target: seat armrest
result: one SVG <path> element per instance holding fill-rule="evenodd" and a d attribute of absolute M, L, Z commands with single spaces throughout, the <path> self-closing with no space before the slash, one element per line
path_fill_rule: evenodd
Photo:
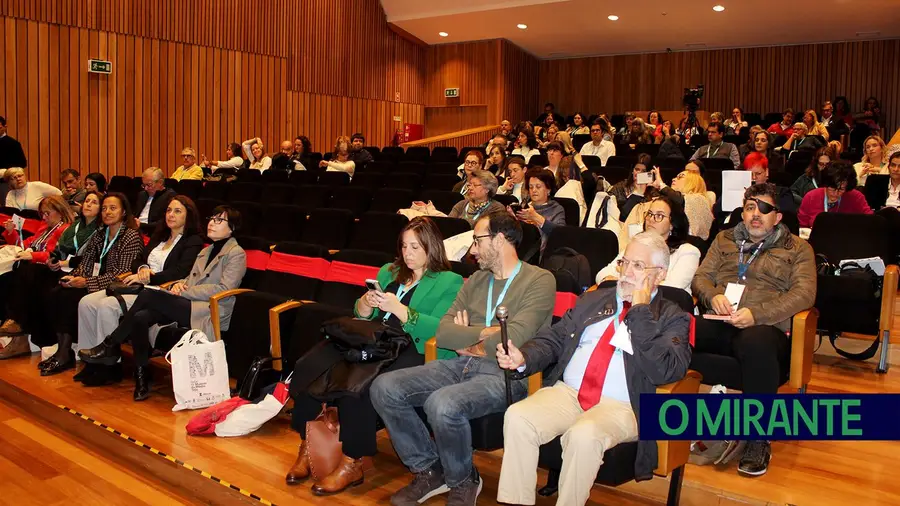
<path fill-rule="evenodd" d="M 437 360 L 437 345 L 436 338 L 431 338 L 425 342 L 425 361 L 426 363 Z M 528 396 L 534 393 L 542 387 L 542 373 L 538 372 L 528 377 Z"/>
<path fill-rule="evenodd" d="M 434 337 L 426 341 L 425 346 L 425 363 L 437 360 L 437 343 Z"/>
<path fill-rule="evenodd" d="M 667 441 L 657 440 L 658 462 L 654 474 L 664 477 L 677 468 L 687 463 L 690 452 L 690 441 Z M 699 372 L 689 369 L 684 378 L 675 382 L 658 386 L 656 390 L 656 394 L 698 394 L 702 376 Z"/>
<path fill-rule="evenodd" d="M 248 292 L 251 292 L 255 290 L 241 288 L 226 290 L 213 295 L 209 298 L 210 308 L 210 316 L 214 331 L 215 340 L 221 340 L 221 328 L 219 314 L 219 301 L 225 298 Z"/>
<path fill-rule="evenodd" d="M 129 271 L 129 272 L 120 273 L 120 274 L 115 277 L 120 281 L 123 281 L 129 276 L 133 274 Z"/>
<path fill-rule="evenodd" d="M 896 265 L 888 265 L 885 270 L 882 288 L 882 295 L 881 308 L 879 322 L 879 328 L 880 334 L 887 330 L 889 333 L 892 327 L 895 303 L 897 295 L 898 280 L 900 280 L 900 268 Z M 880 339 L 881 335 L 875 338 Z"/>
<path fill-rule="evenodd" d="M 280 315 L 289 310 L 302 306 L 302 302 L 290 300 L 269 309 L 269 316 L 270 340 L 270 352 L 272 356 L 282 360 L 274 360 L 272 364 L 273 369 L 279 372 L 283 370 L 283 359 L 281 343 Z"/>
<path fill-rule="evenodd" d="M 811 309 L 799 312 L 792 319 L 790 373 L 789 384 L 791 388 L 799 391 L 805 388 L 810 381 L 813 361 L 813 354 L 815 346 L 818 317 L 818 311 L 815 307 Z"/>
<path fill-rule="evenodd" d="M 172 281 L 166 282 L 159 285 L 160 288 L 167 290 L 176 283 L 181 280 L 174 280 Z"/>

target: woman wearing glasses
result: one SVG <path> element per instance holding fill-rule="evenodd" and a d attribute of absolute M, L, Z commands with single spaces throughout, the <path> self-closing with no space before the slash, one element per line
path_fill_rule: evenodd
<path fill-rule="evenodd" d="M 151 352 L 149 330 L 154 325 L 166 325 L 174 323 L 179 326 L 202 330 L 206 334 L 212 336 L 214 332 L 211 320 L 209 298 L 222 291 L 239 288 L 246 269 L 246 254 L 231 235 L 240 228 L 240 213 L 226 204 L 215 208 L 207 226 L 207 236 L 213 243 L 200 252 L 187 278 L 176 282 L 166 290 L 142 290 L 115 330 L 94 348 L 79 350 L 79 356 L 85 363 L 111 365 L 117 363 L 121 357 L 120 344 L 131 339 L 136 367 L 134 375 L 135 380 L 134 401 L 142 401 L 149 397 L 151 378 L 148 364 Z M 231 297 L 219 302 L 221 330 L 228 329 L 235 300 Z"/>
<path fill-rule="evenodd" d="M 22 210 L 37 210 L 40 202 L 43 198 L 55 195 L 60 195 L 63 193 L 56 187 L 40 181 L 28 181 L 24 168 L 13 167 L 5 170 L 3 177 L 8 184 L 9 188 L 6 198 L 6 207 L 10 207 Z"/>
<path fill-rule="evenodd" d="M 822 187 L 809 192 L 803 197 L 798 213 L 799 227 L 811 229 L 818 213 L 827 212 L 867 214 L 874 214 L 869 206 L 863 193 L 855 189 L 857 185 L 857 174 L 853 167 L 845 162 L 838 160 L 828 163 L 821 175 Z"/>
<path fill-rule="evenodd" d="M 186 277 L 203 246 L 199 231 L 199 214 L 194 202 L 184 195 L 177 195 L 168 203 L 164 219 L 159 222 L 140 258 L 135 261 L 128 276 L 123 280 L 126 285 L 147 285 L 156 286 Z M 123 312 L 133 305 L 139 295 L 133 294 L 122 294 L 118 297 L 108 295 L 104 290 L 83 297 L 78 306 L 78 349 L 89 349 L 98 344 L 117 327 Z M 122 381 L 121 363 L 106 365 L 86 363 L 80 372 L 73 378 L 86 386 L 99 386 Z"/>
<path fill-rule="evenodd" d="M 549 198 L 556 190 L 556 177 L 550 170 L 536 168 L 528 171 L 525 176 L 525 185 L 529 199 L 524 207 L 514 212 L 515 217 L 521 221 L 533 225 L 538 228 L 541 238 L 541 254 L 546 246 L 547 239 L 555 226 L 560 225 L 565 225 L 565 211 L 561 204 Z"/>
<path fill-rule="evenodd" d="M 643 231 L 655 232 L 665 239 L 670 251 L 670 257 L 667 275 L 661 285 L 674 287 L 682 289 L 690 293 L 692 280 L 700 262 L 701 253 L 696 247 L 686 242 L 689 229 L 687 217 L 680 203 L 669 195 L 663 195 L 652 201 L 643 221 Z M 596 280 L 598 284 L 610 280 L 617 280 L 624 267 L 623 250 L 618 255 L 612 262 L 597 273 Z M 635 272 L 639 274 L 648 267 L 634 265 Z"/>
<path fill-rule="evenodd" d="M 480 150 L 470 150 L 466 155 L 463 163 L 458 169 L 458 175 L 463 179 L 453 187 L 453 191 L 465 195 L 467 194 L 469 181 L 473 173 L 484 166 L 484 156 Z"/>
<path fill-rule="evenodd" d="M 497 192 L 498 184 L 497 178 L 489 172 L 482 170 L 474 170 L 470 176 L 466 188 L 465 199 L 455 204 L 447 216 L 451 218 L 461 218 L 467 221 L 473 227 L 478 218 L 496 211 L 504 211 L 503 205 L 492 199 Z"/>

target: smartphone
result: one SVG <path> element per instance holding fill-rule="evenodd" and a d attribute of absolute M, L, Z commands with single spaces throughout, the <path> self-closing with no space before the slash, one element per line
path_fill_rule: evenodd
<path fill-rule="evenodd" d="M 513 212 L 513 213 L 517 213 L 521 211 L 522 209 L 522 205 L 519 203 L 512 203 L 514 204 L 510 204 L 510 207 Z"/>
<path fill-rule="evenodd" d="M 377 280 L 373 279 L 366 279 L 365 282 L 366 286 L 369 290 L 373 290 L 378 292 L 383 293 L 384 291 Z"/>
<path fill-rule="evenodd" d="M 637 175 L 636 180 L 637 184 L 651 184 L 654 178 L 652 172 L 642 172 Z"/>

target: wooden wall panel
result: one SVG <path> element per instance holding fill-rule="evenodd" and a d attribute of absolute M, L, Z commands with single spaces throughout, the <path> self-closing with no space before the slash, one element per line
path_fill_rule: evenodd
<path fill-rule="evenodd" d="M 459 131 L 483 126 L 488 124 L 487 115 L 487 105 L 471 105 L 469 106 L 425 106 L 425 137 L 431 137 Z"/>
<path fill-rule="evenodd" d="M 747 112 L 769 113 L 788 107 L 820 109 L 822 102 L 838 95 L 847 96 L 855 113 L 869 96 L 876 96 L 882 103 L 883 126 L 890 136 L 900 125 L 900 40 L 873 41 L 655 54 L 616 56 L 540 61 L 540 98 L 533 103 L 533 116 L 544 101 L 554 101 L 558 110 L 567 114 L 582 110 L 586 114 L 602 112 L 613 114 L 627 110 L 680 109 L 684 88 L 702 83 L 707 86 L 702 108 L 709 111 L 729 112 L 732 107 L 740 106 Z"/>
<path fill-rule="evenodd" d="M 491 40 L 453 44 L 437 45 L 428 47 L 425 92 L 425 104 L 429 106 L 454 106 L 487 105 L 487 121 L 492 122 L 499 122 L 500 112 L 499 78 L 500 40 Z M 459 88 L 459 98 L 444 98 L 445 88 Z"/>
<path fill-rule="evenodd" d="M 539 60 L 507 40 L 501 40 L 501 69 L 498 100 L 501 105 L 499 119 L 508 119 L 514 123 L 519 120 L 532 118 L 535 114 L 535 105 L 538 101 L 539 91 L 539 84 L 538 80 L 540 67 Z"/>

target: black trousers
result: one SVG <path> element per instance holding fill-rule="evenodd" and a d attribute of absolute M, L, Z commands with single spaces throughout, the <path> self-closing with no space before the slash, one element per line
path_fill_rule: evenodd
<path fill-rule="evenodd" d="M 781 382 L 782 372 L 788 370 L 790 357 L 790 342 L 786 334 L 776 327 L 768 325 L 757 325 L 744 329 L 739 329 L 725 322 L 697 318 L 695 333 L 695 353 L 709 353 L 734 357 L 741 365 L 743 393 L 776 394 Z"/>
<path fill-rule="evenodd" d="M 48 302 L 46 308 L 46 316 L 52 323 L 53 329 L 57 334 L 62 333 L 70 334 L 73 338 L 77 339 L 77 331 L 78 305 L 81 299 L 90 292 L 85 288 L 74 288 L 64 287 L 58 284 L 49 291 Z M 58 343 L 54 334 L 52 342 L 46 344 L 35 342 L 37 346 L 46 346 Z"/>
<path fill-rule="evenodd" d="M 343 445 L 343 453 L 349 457 L 356 459 L 366 456 L 374 456 L 377 452 L 376 431 L 377 415 L 367 392 L 358 398 L 350 396 L 342 397 L 331 404 L 338 408 L 340 427 L 340 439 Z M 322 410 L 322 403 L 305 394 L 296 398 L 292 414 L 292 426 L 305 439 L 306 422 L 314 420 Z M 403 351 L 394 363 L 383 372 L 424 365 L 424 358 L 413 345 Z"/>
<path fill-rule="evenodd" d="M 149 340 L 149 329 L 155 324 L 165 325 L 174 322 L 180 326 L 190 326 L 191 304 L 189 300 L 183 297 L 159 290 L 144 289 L 140 293 L 132 306 L 123 316 L 117 328 L 107 337 L 116 343 L 122 343 L 130 338 L 133 348 L 135 363 L 139 366 L 146 366 L 149 362 L 152 351 Z"/>
<path fill-rule="evenodd" d="M 42 264 L 36 264 L 28 262 L 19 262 L 16 268 L 10 272 L 0 276 L 1 284 L 8 283 L 2 292 L 4 300 L 5 317 L 15 321 L 32 335 L 32 340 L 47 341 L 52 345 L 55 340 L 54 329 L 46 315 L 46 309 L 48 305 L 48 296 L 54 288 L 59 285 L 59 280 L 63 274 L 61 271 L 54 272 Z"/>

